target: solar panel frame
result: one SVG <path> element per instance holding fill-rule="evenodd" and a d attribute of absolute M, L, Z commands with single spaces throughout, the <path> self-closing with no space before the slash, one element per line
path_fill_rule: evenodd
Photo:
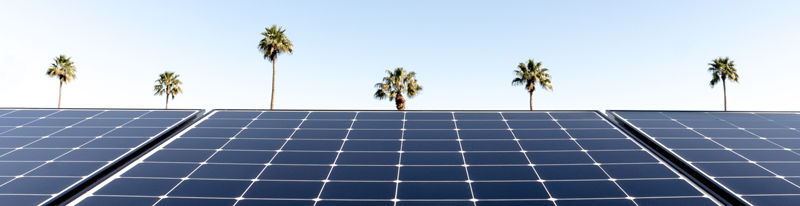
<path fill-rule="evenodd" d="M 721 204 L 718 199 L 710 196 L 715 196 L 709 193 L 705 190 L 697 185 L 692 181 L 687 181 L 683 178 L 686 178 L 680 171 L 668 165 L 664 165 L 665 162 L 659 159 L 660 156 L 656 153 L 651 152 L 647 149 L 648 147 L 635 140 L 637 138 L 629 138 L 633 136 L 627 131 L 623 129 L 619 129 L 619 125 L 609 119 L 599 111 L 573 110 L 567 111 L 532 111 L 535 112 L 550 112 L 555 113 L 564 118 L 565 121 L 569 121 L 572 119 L 581 119 L 580 113 L 579 115 L 568 114 L 571 112 L 588 112 L 594 114 L 598 118 L 595 120 L 606 122 L 608 127 L 621 133 L 633 142 L 638 145 L 640 150 L 642 150 L 656 160 L 655 165 L 660 165 L 664 168 L 668 168 L 670 171 L 678 176 L 678 178 L 690 185 L 699 192 L 703 194 L 702 199 L 707 198 L 716 204 Z M 215 114 L 215 112 L 235 111 L 242 112 L 265 112 L 269 113 L 269 110 L 266 111 L 262 110 L 224 110 L 219 109 L 209 112 L 208 114 L 201 118 L 194 124 L 187 128 L 176 136 L 180 137 L 187 132 L 191 132 L 197 125 L 202 124 L 203 121 L 208 119 L 209 116 Z M 425 111 L 408 111 L 408 113 L 423 113 L 427 112 L 436 113 L 449 113 L 454 118 L 454 112 L 477 113 L 495 113 L 499 112 L 518 113 L 525 113 L 530 111 L 507 110 L 499 111 L 470 111 L 432 110 L 427 110 Z M 313 112 L 308 114 L 310 115 L 314 112 L 377 112 L 394 113 L 394 111 L 376 110 L 371 111 L 369 110 L 360 110 L 356 111 L 348 110 L 275 110 L 275 112 Z M 120 178 L 119 174 L 123 174 L 129 169 L 130 169 L 137 164 L 144 164 L 143 161 L 151 156 L 155 152 L 150 152 L 137 160 L 135 164 L 132 164 L 127 167 L 119 172 L 117 174 L 115 178 Z M 327 116 L 322 119 L 330 120 L 351 121 L 350 127 L 346 128 L 338 128 L 341 129 L 345 129 L 348 131 L 352 131 L 354 123 L 356 119 L 347 119 L 351 117 L 335 117 Z M 322 184 L 323 186 L 322 190 L 324 189 L 325 184 L 329 183 L 328 179 L 333 171 L 334 167 L 341 167 L 335 161 L 333 165 L 329 165 L 330 169 L 328 176 Z M 457 124 L 455 119 L 444 119 L 437 117 L 422 117 L 421 121 L 451 120 Z M 111 182 L 112 178 L 109 178 L 98 186 L 93 189 L 88 194 L 92 194 L 102 188 L 102 186 Z M 467 181 L 468 185 L 470 185 L 470 192 L 472 195 L 471 201 L 473 202 L 469 205 L 474 205 L 477 200 L 474 195 L 472 187 L 473 181 Z M 490 202 L 501 203 L 511 199 L 505 199 L 489 198 L 488 204 Z M 161 150 L 164 145 L 169 145 L 177 138 L 172 138 L 160 146 L 157 150 Z M 415 153 L 419 154 L 423 154 L 426 152 L 422 151 L 417 152 L 415 151 L 411 151 L 403 153 L 404 149 L 399 153 L 404 154 Z M 84 198 L 89 196 L 85 195 L 80 198 L 69 204 L 74 205 Z M 397 196 L 392 200 L 396 203 L 408 203 L 410 202 L 405 201 L 394 201 L 399 199 Z M 580 140 L 582 141 L 585 140 L 589 141 L 592 139 L 579 139 L 572 138 L 568 139 L 576 142 Z M 464 154 L 463 151 L 460 158 L 464 165 L 466 165 Z M 266 201 L 271 198 L 257 198 L 253 201 Z M 544 199 L 543 202 L 555 201 L 554 197 L 550 195 L 550 200 Z M 310 128 L 307 130 L 327 130 L 327 128 Z M 323 196 L 323 192 L 321 190 L 316 197 L 315 200 Z M 370 120 L 384 120 L 388 121 L 395 120 L 397 119 L 378 119 L 370 118 Z M 285 141 L 292 140 L 302 140 L 300 138 L 291 137 Z M 624 192 L 625 190 L 620 186 L 615 183 L 613 184 L 619 189 Z M 235 200 L 245 200 L 250 199 L 247 197 L 240 197 Z M 330 140 L 337 140 L 342 138 L 326 138 L 328 137 L 319 140 L 327 139 Z M 573 202 L 579 201 L 568 198 L 564 201 Z M 462 137 L 457 137 L 460 146 L 462 144 Z M 252 121 L 263 119 L 258 116 L 257 117 L 253 117 Z M 244 196 L 249 193 L 245 191 L 249 190 L 249 186 L 242 194 Z M 375 141 L 379 140 L 382 138 L 374 138 L 368 140 Z M 504 129 L 511 130 L 510 126 L 506 125 Z M 340 150 L 336 155 L 337 159 L 342 152 Z M 256 181 L 255 180 L 252 182 L 270 182 L 264 180 Z M 191 178 L 181 178 L 181 181 L 185 181 Z M 180 184 L 180 183 L 171 189 L 174 191 Z M 399 188 L 396 188 L 395 195 L 398 195 Z M 168 196 L 163 196 L 164 200 L 169 200 Z M 413 166 L 426 166 L 426 163 L 421 165 L 410 165 Z M 485 128 L 478 126 L 476 129 L 480 130 Z M 457 126 L 454 130 L 458 133 L 459 129 Z M 538 201 L 540 200 L 530 199 L 526 201 Z M 269 168 L 271 164 L 267 163 L 267 167 L 266 165 L 265 168 Z M 431 166 L 441 166 L 441 164 L 436 164 L 434 165 L 428 165 Z M 395 182 L 398 187 L 399 185 L 399 180 Z M 563 127 L 560 127 L 560 130 L 567 130 Z M 303 120 L 309 119 L 307 115 Z M 583 152 L 588 154 L 588 151 L 582 150 Z M 610 177 L 609 177 L 613 183 L 614 179 Z M 359 200 L 360 203 L 367 200 Z M 343 138 L 348 139 L 347 135 L 343 137 Z M 594 165 L 599 165 L 599 163 L 595 162 Z M 514 117 L 513 119 L 517 120 L 518 117 Z M 404 128 L 403 131 L 409 131 Z M 513 137 L 515 141 L 518 138 Z M 348 144 L 343 144 L 342 147 L 343 147 Z M 270 162 L 274 161 L 274 155 L 272 160 Z M 531 163 L 526 165 L 532 166 Z M 309 199 L 307 198 L 298 198 L 301 199 Z M 252 183 L 250 187 L 254 187 Z M 427 141 L 434 141 L 432 140 L 424 140 Z M 503 166 L 509 166 L 507 165 L 500 165 Z M 503 182 L 509 182 L 507 181 L 500 181 Z M 559 115 L 563 113 L 563 116 Z M 377 130 L 383 130 L 382 128 Z M 463 139 L 464 141 L 469 139 Z M 205 162 L 209 160 L 204 161 L 199 162 Z M 196 160 L 191 162 L 197 162 Z M 197 167 L 199 168 L 203 165 L 202 165 Z M 401 168 L 398 166 L 398 170 Z M 329 182 L 335 182 L 334 180 Z M 632 198 L 629 195 L 628 198 Z M 501 202 L 495 202 L 500 200 Z M 341 127 L 339 126 L 333 126 L 336 127 Z M 352 166 L 357 166 L 355 165 L 349 165 Z M 370 165 L 373 166 L 378 166 L 376 165 Z M 389 166 L 394 166 L 392 165 L 386 165 Z M 488 166 L 493 166 L 491 165 L 485 165 Z M 218 149 L 217 152 L 221 150 Z M 414 202 L 413 199 L 411 202 Z M 404 204 L 397 204 L 402 205 Z M 355 116 L 352 117 L 355 118 Z M 352 140 L 355 141 L 355 139 Z M 197 168 L 194 169 L 197 170 Z"/>
<path fill-rule="evenodd" d="M 695 181 L 701 186 L 710 190 L 721 199 L 723 199 L 731 205 L 755 205 L 746 200 L 740 195 L 730 189 L 723 183 L 719 182 L 716 178 L 711 178 L 707 173 L 711 170 L 701 168 L 694 164 L 690 164 L 684 157 L 670 148 L 673 148 L 664 144 L 672 142 L 669 137 L 656 140 L 645 132 L 631 120 L 643 120 L 638 118 L 625 118 L 619 113 L 625 113 L 637 117 L 642 117 L 646 114 L 651 113 L 665 113 L 670 114 L 669 116 L 662 114 L 662 117 L 646 115 L 649 118 L 661 118 L 668 121 L 680 121 L 682 125 L 686 121 L 719 121 L 726 122 L 728 121 L 720 117 L 716 117 L 710 114 L 718 115 L 719 114 L 731 117 L 746 115 L 775 114 L 791 114 L 798 115 L 800 113 L 792 111 L 734 111 L 730 112 L 718 111 L 663 110 L 608 110 L 607 113 L 609 118 L 631 133 L 646 145 L 650 145 L 653 151 L 667 159 L 674 167 L 679 168 Z M 706 144 L 706 146 L 712 146 L 717 145 L 716 141 L 725 140 L 736 140 L 736 137 L 725 137 L 721 139 L 715 137 L 701 136 L 698 141 L 707 139 L 715 141 L 713 144 Z M 689 145 L 680 145 L 683 146 L 696 146 L 700 149 L 705 149 L 702 145 L 698 146 L 699 142 L 696 142 Z M 734 125 L 730 130 L 745 130 L 754 128 L 741 128 Z M 695 127 L 683 126 L 675 129 L 686 129 L 694 131 Z M 745 138 L 740 140 L 766 139 L 763 137 L 758 137 L 754 136 L 754 138 Z M 710 148 L 720 151 L 731 150 L 719 146 L 719 148 Z M 778 195 L 768 195 L 762 197 L 773 198 L 783 197 Z M 753 164 L 760 161 L 754 161 L 748 160 L 746 164 Z M 741 176 L 746 177 L 751 175 L 729 175 L 732 176 Z M 793 197 L 798 198 L 799 191 Z M 741 171 L 726 171 L 729 172 L 743 172 Z M 746 150 L 737 150 L 737 152 L 746 151 Z M 679 148 L 688 150 L 690 148 Z"/>
<path fill-rule="evenodd" d="M 109 112 L 126 111 L 140 111 L 144 112 L 136 117 L 124 118 L 129 120 L 128 123 L 138 119 L 143 116 L 154 111 L 181 112 L 190 112 L 192 113 L 175 119 L 182 119 L 166 127 L 152 137 L 138 144 L 134 147 L 124 147 L 128 150 L 121 154 L 115 156 L 107 163 L 98 168 L 93 170 L 81 179 L 73 182 L 66 188 L 61 188 L 59 191 L 43 202 L 37 203 L 39 205 L 59 205 L 69 201 L 86 191 L 86 189 L 101 181 L 116 170 L 123 167 L 128 164 L 131 159 L 156 145 L 186 126 L 190 124 L 202 114 L 204 110 L 200 109 L 175 109 L 171 110 L 155 109 L 121 109 L 99 108 L 61 108 L 57 109 L 49 108 L 22 108 L 0 107 L 0 111 L 10 111 L 0 113 L 0 117 L 5 117 L 18 111 L 54 111 L 47 115 L 56 118 L 66 118 L 61 120 L 81 120 L 67 125 L 42 125 L 52 127 L 62 127 L 61 131 L 72 128 L 82 128 L 76 125 L 81 122 L 92 119 L 92 117 Z M 34 172 L 38 172 L 40 168 L 51 165 L 59 162 L 55 161 L 49 161 L 33 169 L 29 169 L 27 173 Z M 35 123 L 41 120 L 60 120 L 58 119 L 50 119 L 43 117 L 32 117 L 36 115 L 30 115 L 34 120 L 25 124 Z M 52 140 L 57 138 L 38 138 L 25 146 L 42 142 L 43 139 Z M 98 138 L 96 137 L 86 142 L 87 144 L 99 140 L 109 138 Z M 96 149 L 81 147 L 81 149 L 73 151 L 82 151 L 86 149 L 97 150 L 101 148 Z M 80 113 L 94 113 L 90 115 L 74 116 Z M 118 126 L 107 132 L 108 133 L 124 127 Z M 8 131 L 0 131 L 1 135 Z M 31 175 L 34 176 L 48 176 L 46 175 Z M 63 153 L 58 159 L 64 157 Z M 96 154 L 92 156 L 102 157 Z M 4 152 L 1 156 L 8 154 Z M 18 129 L 24 126 L 17 126 Z M 101 136 L 108 136 L 107 133 Z M 57 139 L 69 139 L 67 138 L 59 138 Z M 61 143 L 55 142 L 54 145 Z M 67 114 L 65 117 L 61 114 Z M 8 184 L 8 181 L 2 181 Z"/>

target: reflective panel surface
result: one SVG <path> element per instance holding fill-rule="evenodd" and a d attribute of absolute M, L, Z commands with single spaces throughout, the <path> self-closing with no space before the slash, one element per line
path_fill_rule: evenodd
<path fill-rule="evenodd" d="M 596 112 L 446 112 L 268 111 L 233 111 L 217 110 L 75 201 L 73 205 L 107 205 L 130 202 L 152 205 L 210 204 L 217 205 L 385 205 L 389 206 L 452 205 L 680 205 L 718 205 L 714 200 L 646 150 Z"/>
<path fill-rule="evenodd" d="M 688 165 L 707 179 L 717 184 L 746 203 L 753 205 L 796 205 L 800 199 L 800 156 L 797 150 L 800 142 L 800 123 L 800 114 L 787 112 L 669 112 L 647 111 L 616 111 L 611 113 L 633 129 Z"/>
<path fill-rule="evenodd" d="M 198 113 L 198 110 L 131 110 L 23 109 L 0 109 L 0 205 L 38 205 L 47 203 L 67 192 L 143 146 L 163 134 L 173 129 L 180 123 Z"/>

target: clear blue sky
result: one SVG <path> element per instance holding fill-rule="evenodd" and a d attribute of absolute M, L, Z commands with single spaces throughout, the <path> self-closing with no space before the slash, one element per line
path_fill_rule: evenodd
<path fill-rule="evenodd" d="M 649 109 L 722 110 L 722 86 L 709 88 L 708 63 L 715 58 L 727 55 L 734 60 L 741 76 L 740 84 L 728 84 L 729 108 L 733 110 L 800 110 L 800 85 L 796 84 L 800 70 L 800 1 L 364 1 L 0 1 L 0 107 L 56 107 L 58 97 L 58 81 L 44 74 L 52 59 L 61 53 L 72 57 L 78 69 L 76 81 L 64 86 L 62 107 L 72 108 L 163 108 L 165 97 L 153 96 L 152 89 L 158 74 L 165 71 L 174 71 L 181 75 L 184 93 L 170 101 L 171 108 L 269 108 L 271 64 L 263 59 L 256 47 L 264 27 L 276 24 L 283 27 L 294 45 L 295 53 L 278 57 L 276 109 L 394 109 L 394 102 L 374 100 L 374 86 L 385 74 L 385 70 L 401 67 L 417 73 L 424 92 L 407 102 L 407 109 L 523 110 L 528 108 L 528 97 L 524 88 L 510 85 L 516 65 L 530 58 L 543 62 L 553 77 L 554 92 L 540 90 L 534 93 L 534 109 Z"/>

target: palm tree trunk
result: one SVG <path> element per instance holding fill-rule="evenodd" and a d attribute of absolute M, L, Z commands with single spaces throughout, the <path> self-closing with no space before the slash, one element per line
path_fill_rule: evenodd
<path fill-rule="evenodd" d="M 58 108 L 60 108 L 61 101 L 62 91 L 63 86 L 63 82 L 60 81 L 59 93 Z"/>
<path fill-rule="evenodd" d="M 169 93 L 167 93 L 166 98 L 165 110 L 166 109 L 168 109 L 168 103 L 169 97 Z"/>
<path fill-rule="evenodd" d="M 274 106 L 275 84 L 275 79 L 276 73 L 275 62 L 273 59 L 272 64 L 273 62 L 273 67 L 272 84 L 272 90 L 270 106 L 270 110 L 273 110 Z"/>
<path fill-rule="evenodd" d="M 531 92 L 533 91 L 529 92 L 530 96 L 530 108 L 531 112 L 533 109 L 532 105 L 533 103 L 533 99 L 532 98 L 533 92 Z"/>
<path fill-rule="evenodd" d="M 724 98 L 724 111 L 727 111 L 727 99 L 726 86 L 724 78 L 723 77 L 723 82 Z"/>
<path fill-rule="evenodd" d="M 403 96 L 399 91 L 395 99 L 396 103 L 396 106 L 397 110 L 405 110 L 405 100 Z"/>

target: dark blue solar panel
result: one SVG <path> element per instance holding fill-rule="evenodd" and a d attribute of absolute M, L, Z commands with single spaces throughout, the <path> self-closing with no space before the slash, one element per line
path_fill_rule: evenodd
<path fill-rule="evenodd" d="M 610 112 L 624 123 L 630 126 L 673 156 L 679 159 L 704 176 L 707 180 L 719 185 L 745 203 L 753 205 L 777 205 L 796 204 L 794 197 L 800 196 L 800 187 L 792 177 L 800 174 L 800 154 L 796 150 L 800 144 L 800 134 L 793 123 L 800 121 L 800 114 L 794 113 L 748 112 L 669 112 L 632 111 L 628 112 Z"/>
<path fill-rule="evenodd" d="M 360 180 L 369 181 L 367 180 L 382 181 L 391 181 L 396 179 L 398 171 L 397 167 L 393 166 L 341 166 L 339 167 L 334 167 L 330 174 L 329 180 L 353 180 L 355 181 Z"/>
<path fill-rule="evenodd" d="M 404 116 L 406 116 L 402 113 L 394 112 L 371 112 L 367 113 L 361 113 L 358 115 L 358 119 L 363 120 L 393 120 L 397 121 L 405 119 Z"/>
<path fill-rule="evenodd" d="M 0 111 L 0 201 L 4 205 L 38 205 L 69 198 L 63 195 L 72 189 L 76 189 L 88 179 L 93 179 L 97 175 L 157 137 L 173 129 L 180 123 L 197 114 L 196 110 L 180 110 L 162 111 L 140 110 L 69 110 L 8 109 Z"/>
<path fill-rule="evenodd" d="M 518 205 L 624 205 L 669 204 L 716 205 L 715 201 L 646 150 L 595 112 L 362 112 L 314 111 L 308 112 L 286 111 L 215 111 L 181 134 L 173 138 L 124 171 L 78 199 L 75 205 L 99 205 L 119 202 L 126 198 L 148 203 L 154 200 L 156 205 L 194 204 L 233 205 L 296 205 L 319 206 L 354 205 L 420 206 L 429 205 L 513 206 Z M 136 185 L 134 179 L 146 180 Z"/>

